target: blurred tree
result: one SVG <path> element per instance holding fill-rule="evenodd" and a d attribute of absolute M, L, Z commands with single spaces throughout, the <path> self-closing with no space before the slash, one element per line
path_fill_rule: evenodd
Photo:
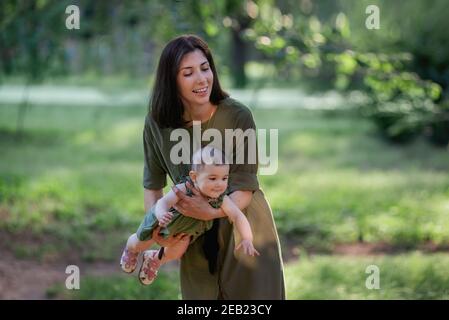
<path fill-rule="evenodd" d="M 449 55 L 448 37 L 444 33 L 449 20 L 445 19 L 444 1 L 439 1 L 431 15 L 438 21 L 425 26 L 428 16 L 423 15 L 426 4 L 418 1 L 412 1 L 403 6 L 397 2 L 379 1 L 381 9 L 381 32 L 369 30 L 365 27 L 365 10 L 370 1 L 361 2 L 350 0 L 337 2 L 301 0 L 298 7 L 292 1 L 265 2 L 260 7 L 260 16 L 246 33 L 247 37 L 256 44 L 256 48 L 262 51 L 274 61 L 277 71 L 298 69 L 302 70 L 302 76 L 323 83 L 332 84 L 339 90 L 360 89 L 369 94 L 370 100 L 363 113 L 371 117 L 385 136 L 392 141 L 405 142 L 423 131 L 428 133 L 433 141 L 446 146 L 449 141 L 449 116 L 444 93 L 447 87 L 444 76 Z M 397 19 L 398 12 L 405 15 L 417 19 Z M 439 73 L 434 70 L 439 67 L 444 71 Z M 430 40 L 437 32 L 436 41 Z M 422 43 L 430 44 L 423 48 Z"/>
<path fill-rule="evenodd" d="M 198 0 L 188 0 L 178 7 L 180 13 L 183 17 L 183 21 L 189 21 L 192 31 L 194 30 L 208 40 L 218 45 L 217 38 L 229 42 L 229 47 L 225 47 L 228 51 L 229 58 L 228 63 L 231 70 L 231 76 L 233 80 L 233 85 L 238 88 L 242 88 L 246 86 L 248 81 L 245 71 L 245 66 L 249 59 L 249 52 L 248 43 L 244 36 L 245 31 L 251 26 L 257 16 L 258 5 L 250 0 L 220 0 L 216 1 Z M 220 31 L 222 25 L 229 30 L 229 36 L 224 38 Z M 267 2 L 266 0 L 260 1 L 260 3 Z"/>
<path fill-rule="evenodd" d="M 7 75 L 19 74 L 25 76 L 25 86 L 22 103 L 19 105 L 16 130 L 19 134 L 23 129 L 25 118 L 29 106 L 28 95 L 28 89 L 30 85 L 41 81 L 59 65 L 57 60 L 61 58 L 60 43 L 60 38 L 63 28 L 54 28 L 59 24 L 64 25 L 63 18 L 59 13 L 64 11 L 67 3 L 63 1 L 48 0 L 32 1 L 18 0 L 20 1 L 6 0 L 0 3 L 0 48 L 2 59 L 0 65 L 0 78 L 2 74 Z"/>
<path fill-rule="evenodd" d="M 383 62 L 386 55 L 401 53 L 407 53 L 408 58 L 392 68 L 385 70 L 383 78 L 390 74 L 388 78 L 396 80 L 387 82 L 403 83 L 403 88 L 407 88 L 406 83 L 410 83 L 411 79 L 417 79 L 416 85 L 425 91 L 427 86 L 422 84 L 427 82 L 418 79 L 428 80 L 434 83 L 431 88 L 425 102 L 416 100 L 416 90 L 409 89 L 401 90 L 402 95 L 408 95 L 410 104 L 422 109 L 429 111 L 416 117 L 420 125 L 408 131 L 419 131 L 423 130 L 433 143 L 447 147 L 449 140 L 449 37 L 447 33 L 449 26 L 449 19 L 447 19 L 447 1 L 437 0 L 430 2 L 418 0 L 411 0 L 403 2 L 381 0 L 373 1 L 347 1 L 339 0 L 340 4 L 355 27 L 352 29 L 351 45 L 360 52 L 371 52 L 379 55 L 384 54 Z M 364 28 L 364 8 L 371 3 L 379 6 L 381 17 L 381 26 L 379 30 L 371 31 Z M 404 76 L 395 76 L 399 71 L 406 75 L 407 81 L 403 82 Z M 435 105 L 430 113 L 428 99 Z M 396 112 L 400 114 L 400 103 L 398 103 Z M 367 83 L 372 90 L 372 78 Z M 385 83 L 376 90 L 389 85 Z M 375 72 L 379 75 L 379 69 Z"/>

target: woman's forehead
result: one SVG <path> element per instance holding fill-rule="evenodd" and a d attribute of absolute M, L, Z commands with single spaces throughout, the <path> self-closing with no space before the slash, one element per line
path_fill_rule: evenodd
<path fill-rule="evenodd" d="M 208 63 L 208 61 L 206 57 L 202 51 L 198 49 L 195 50 L 184 55 L 180 63 L 180 69 L 191 67 L 194 67 L 200 65 L 204 63 Z"/>

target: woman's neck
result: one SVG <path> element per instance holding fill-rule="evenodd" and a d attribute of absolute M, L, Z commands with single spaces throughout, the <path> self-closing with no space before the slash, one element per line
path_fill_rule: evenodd
<path fill-rule="evenodd" d="M 208 120 L 211 116 L 215 109 L 215 106 L 210 103 L 202 105 L 195 106 L 185 105 L 184 108 L 184 119 L 187 121 L 201 121 L 203 122 Z"/>

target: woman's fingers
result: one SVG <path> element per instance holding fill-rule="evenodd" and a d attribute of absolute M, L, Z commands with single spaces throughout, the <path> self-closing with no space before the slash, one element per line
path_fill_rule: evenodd
<path fill-rule="evenodd" d="M 173 185 L 172 190 L 180 200 L 184 200 L 188 198 L 188 196 L 187 196 L 180 190 L 175 186 L 174 187 Z"/>
<path fill-rule="evenodd" d="M 178 241 L 179 241 L 185 238 L 187 235 L 186 233 L 179 233 L 181 234 L 177 234 L 174 238 Z"/>
<path fill-rule="evenodd" d="M 200 195 L 199 191 L 196 189 L 194 185 L 193 185 L 189 182 L 185 183 L 189 186 L 188 187 L 194 195 Z"/>

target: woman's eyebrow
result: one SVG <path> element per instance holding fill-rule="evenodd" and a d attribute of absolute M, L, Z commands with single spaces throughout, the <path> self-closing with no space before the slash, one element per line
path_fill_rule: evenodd
<path fill-rule="evenodd" d="M 191 66 L 187 66 L 189 67 L 184 67 L 179 70 L 188 69 L 190 68 L 190 69 L 194 67 Z M 204 61 L 204 62 L 199 65 L 201 66 L 205 64 L 209 62 L 208 61 Z"/>

